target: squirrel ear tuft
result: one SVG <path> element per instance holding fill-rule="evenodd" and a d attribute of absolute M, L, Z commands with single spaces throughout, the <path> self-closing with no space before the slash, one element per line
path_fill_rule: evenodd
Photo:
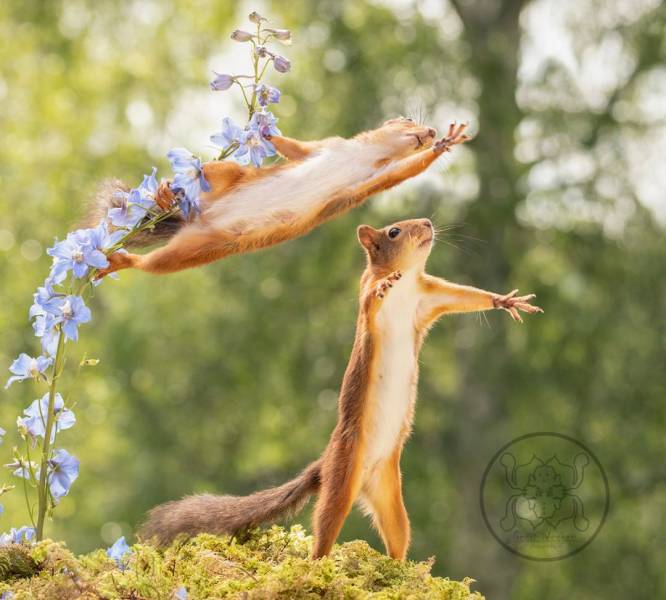
<path fill-rule="evenodd" d="M 357 236 L 360 243 L 366 250 L 370 250 L 373 246 L 377 234 L 377 230 L 367 225 L 360 225 L 357 229 Z"/>

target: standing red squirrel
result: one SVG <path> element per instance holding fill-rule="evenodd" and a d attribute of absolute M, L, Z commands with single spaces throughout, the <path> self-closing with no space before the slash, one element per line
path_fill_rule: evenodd
<path fill-rule="evenodd" d="M 371 195 L 390 188 L 422 172 L 452 146 L 466 141 L 465 125 L 451 125 L 446 136 L 435 142 L 436 130 L 403 117 L 387 121 L 380 128 L 362 133 L 350 139 L 335 137 L 313 142 L 304 142 L 280 136 L 269 137 L 279 154 L 290 161 L 265 168 L 243 167 L 232 161 L 212 161 L 203 165 L 203 172 L 211 191 L 201 194 L 201 213 L 191 222 L 176 218 L 163 222 L 145 242 L 152 243 L 166 236 L 171 238 L 167 244 L 145 255 L 116 253 L 109 256 L 110 268 L 101 271 L 100 276 L 122 269 L 134 267 L 151 273 L 163 274 L 202 265 L 230 255 L 256 250 L 304 235 L 320 224 L 339 215 L 360 204 Z M 95 209 L 88 219 L 88 225 L 94 225 L 114 202 L 114 188 L 122 184 L 111 182 L 98 197 Z M 161 209 L 168 209 L 175 199 L 167 181 L 157 191 L 156 200 Z"/>
<path fill-rule="evenodd" d="M 343 379 L 338 406 L 338 422 L 321 457 L 307 467 L 294 479 L 280 486 L 243 497 L 206 495 L 192 496 L 153 508 L 141 533 L 142 538 L 165 545 L 180 534 L 191 536 L 201 532 L 233 533 L 298 511 L 311 495 L 318 494 L 313 520 L 315 540 L 312 558 L 319 558 L 329 553 L 354 502 L 358 500 L 372 517 L 390 557 L 405 559 L 410 539 L 410 527 L 401 492 L 400 458 L 403 446 L 411 431 L 418 378 L 418 356 L 427 331 L 444 314 L 503 309 L 516 321 L 522 321 L 519 312 L 536 313 L 543 311 L 530 303 L 535 295 L 517 296 L 517 290 L 503 295 L 452 283 L 423 272 L 435 238 L 432 225 L 428 218 L 397 222 L 380 230 L 365 225 L 358 227 L 358 238 L 367 253 L 368 265 L 361 279 L 360 307 L 353 350 Z"/>

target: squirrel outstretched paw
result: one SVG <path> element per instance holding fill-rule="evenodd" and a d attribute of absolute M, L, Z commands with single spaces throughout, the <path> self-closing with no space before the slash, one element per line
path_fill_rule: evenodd
<path fill-rule="evenodd" d="M 402 273 L 399 271 L 394 271 L 389 275 L 385 278 L 379 281 L 376 285 L 375 291 L 375 295 L 379 298 L 383 298 L 388 292 L 389 288 L 393 288 L 393 283 L 397 281 L 402 277 Z"/>
<path fill-rule="evenodd" d="M 463 123 L 457 126 L 456 123 L 451 123 L 446 136 L 435 142 L 433 146 L 433 151 L 438 154 L 450 151 L 452 146 L 463 143 L 471 139 L 471 138 L 463 133 L 468 123 Z"/>
<path fill-rule="evenodd" d="M 493 307 L 504 310 L 509 313 L 514 321 L 522 323 L 523 321 L 519 313 L 521 311 L 532 314 L 545 312 L 539 307 L 533 305 L 529 302 L 537 296 L 534 294 L 530 294 L 523 296 L 516 296 L 518 288 L 505 295 L 495 295 L 493 298 Z"/>

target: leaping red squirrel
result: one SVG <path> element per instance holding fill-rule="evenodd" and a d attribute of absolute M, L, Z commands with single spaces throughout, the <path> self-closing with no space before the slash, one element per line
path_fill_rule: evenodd
<path fill-rule="evenodd" d="M 116 253 L 109 256 L 110 268 L 101 271 L 100 276 L 122 269 L 133 267 L 152 273 L 163 274 L 201 265 L 230 255 L 252 251 L 304 235 L 318 225 L 359 205 L 371 195 L 390 188 L 423 171 L 452 146 L 470 139 L 463 133 L 465 125 L 451 125 L 446 136 L 435 142 L 436 130 L 403 117 L 387 121 L 380 128 L 362 133 L 350 139 L 334 137 L 319 141 L 305 142 L 280 136 L 270 136 L 270 140 L 281 155 L 290 161 L 265 168 L 243 167 L 231 161 L 212 161 L 203 165 L 203 173 L 211 189 L 201 195 L 201 214 L 191 222 L 176 218 L 163 222 L 145 242 L 152 243 L 165 236 L 172 238 L 166 245 L 146 254 Z M 97 205 L 88 219 L 88 225 L 95 225 L 114 201 L 114 189 L 123 185 L 112 181 L 98 197 Z M 158 190 L 155 201 L 165 210 L 175 200 L 167 181 Z"/>
<path fill-rule="evenodd" d="M 329 553 L 354 502 L 358 501 L 372 517 L 390 556 L 399 559 L 405 558 L 410 539 L 410 527 L 402 496 L 400 464 L 401 453 L 412 426 L 418 377 L 418 357 L 424 338 L 434 323 L 444 314 L 503 309 L 516 321 L 522 321 L 519 312 L 536 313 L 543 311 L 530 303 L 535 295 L 517 296 L 517 290 L 502 295 L 454 283 L 427 274 L 423 271 L 434 240 L 433 226 L 427 218 L 397 222 L 380 230 L 365 225 L 358 227 L 358 238 L 367 255 L 367 267 L 361 278 L 360 307 L 353 350 L 343 380 L 338 403 L 338 422 L 321 457 L 309 465 L 294 479 L 280 486 L 243 497 L 204 495 L 192 496 L 153 508 L 140 534 L 142 538 L 165 545 L 181 534 L 192 536 L 202 532 L 222 534 L 231 533 L 272 521 L 299 510 L 311 495 L 318 494 L 313 520 L 315 540 L 312 556 L 317 559 Z"/>

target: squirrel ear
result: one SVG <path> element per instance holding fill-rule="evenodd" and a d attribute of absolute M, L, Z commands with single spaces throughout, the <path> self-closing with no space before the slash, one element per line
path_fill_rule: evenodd
<path fill-rule="evenodd" d="M 360 225 L 357 229 L 357 236 L 360 243 L 366 250 L 370 250 L 375 244 L 374 243 L 378 232 L 370 226 L 366 225 Z"/>

